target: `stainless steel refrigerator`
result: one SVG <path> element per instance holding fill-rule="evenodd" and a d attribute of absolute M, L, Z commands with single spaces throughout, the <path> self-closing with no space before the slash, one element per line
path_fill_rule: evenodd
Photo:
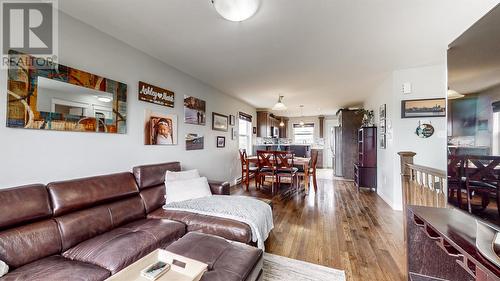
<path fill-rule="evenodd" d="M 334 175 L 338 177 L 343 177 L 343 171 L 342 150 L 342 128 L 340 127 L 335 127 L 332 131 L 333 135 L 331 138 L 332 142 L 333 142 L 331 146 L 333 151 L 333 159 L 332 164 L 333 162 Z"/>

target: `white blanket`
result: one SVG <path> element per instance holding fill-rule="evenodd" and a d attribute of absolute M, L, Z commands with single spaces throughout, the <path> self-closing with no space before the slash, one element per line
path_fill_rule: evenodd
<path fill-rule="evenodd" d="M 193 212 L 194 213 L 232 219 L 248 224 L 252 231 L 252 241 L 257 243 L 258 247 L 264 250 L 264 242 L 268 237 L 269 234 L 274 227 L 272 209 L 268 204 L 260 200 L 244 196 L 231 196 L 215 195 L 211 196 L 178 202 L 173 202 L 162 207 L 166 210 L 176 210 Z"/>

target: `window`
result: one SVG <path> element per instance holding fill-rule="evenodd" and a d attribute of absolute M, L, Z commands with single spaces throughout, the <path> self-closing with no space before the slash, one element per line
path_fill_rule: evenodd
<path fill-rule="evenodd" d="M 492 155 L 500 155 L 500 139 L 499 141 L 500 135 L 500 112 L 495 112 L 493 115 L 493 144 Z"/>
<path fill-rule="evenodd" d="M 293 131 L 294 141 L 295 143 L 306 144 L 310 144 L 314 143 L 314 123 L 307 123 L 302 126 L 299 124 L 293 124 Z"/>
<path fill-rule="evenodd" d="M 239 125 L 239 149 L 244 149 L 247 151 L 247 155 L 251 155 L 252 153 L 252 121 L 251 116 L 241 113 L 240 112 Z"/>

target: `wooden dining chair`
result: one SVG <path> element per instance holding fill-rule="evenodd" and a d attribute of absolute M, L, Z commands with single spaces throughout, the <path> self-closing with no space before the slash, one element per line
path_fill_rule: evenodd
<path fill-rule="evenodd" d="M 271 189 L 273 196 L 276 192 L 274 182 L 276 174 L 276 168 L 274 164 L 275 162 L 275 153 L 272 151 L 266 151 L 258 150 L 257 153 L 257 164 L 256 183 L 256 187 L 258 188 L 263 185 L 264 181 L 266 177 L 271 177 Z"/>
<path fill-rule="evenodd" d="M 256 180 L 257 167 L 253 167 L 249 165 L 247 157 L 246 149 L 239 149 L 239 153 L 241 164 L 242 175 L 241 176 L 241 183 L 245 185 L 246 185 L 246 191 L 249 191 L 250 178 L 253 176 Z"/>
<path fill-rule="evenodd" d="M 456 192 L 457 205 L 460 209 L 462 205 L 462 191 L 465 190 L 465 156 L 461 155 L 450 155 L 448 158 L 447 176 L 448 188 L 448 198 L 453 199 Z"/>
<path fill-rule="evenodd" d="M 298 178 L 297 176 L 298 168 L 294 167 L 294 156 L 292 152 L 282 151 L 275 151 L 276 169 L 275 176 L 276 174 L 276 180 L 278 187 L 281 185 L 281 177 L 289 177 L 291 181 L 291 186 L 295 185 L 296 188 L 298 188 Z"/>
<path fill-rule="evenodd" d="M 318 151 L 316 150 L 312 150 L 311 155 L 310 163 L 309 167 L 308 176 L 312 176 L 312 181 L 315 192 L 317 192 L 317 178 L 316 174 L 318 157 Z M 305 172 L 302 167 L 300 167 L 298 173 L 299 180 L 300 178 L 305 178 Z M 299 186 L 300 184 L 300 180 L 299 181 Z"/>
<path fill-rule="evenodd" d="M 467 201 L 468 211 L 472 213 L 472 206 L 471 202 L 472 198 L 472 194 L 476 192 L 480 194 L 482 198 L 481 206 L 484 210 L 489 203 L 490 194 L 495 194 L 498 212 L 500 215 L 500 183 L 499 174 L 500 156 L 472 156 L 466 156 L 465 173 L 465 185 L 467 192 Z"/>

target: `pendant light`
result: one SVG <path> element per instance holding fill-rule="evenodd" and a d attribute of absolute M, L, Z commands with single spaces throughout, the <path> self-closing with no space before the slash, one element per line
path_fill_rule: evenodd
<path fill-rule="evenodd" d="M 465 95 L 461 94 L 454 90 L 450 89 L 448 89 L 447 93 L 448 99 L 457 99 L 465 97 Z"/>
<path fill-rule="evenodd" d="M 273 106 L 272 110 L 277 111 L 283 111 L 287 110 L 287 108 L 283 102 L 282 101 L 284 97 L 285 96 L 280 95 L 278 99 L 278 102 Z"/>
<path fill-rule="evenodd" d="M 260 0 L 212 0 L 212 3 L 216 11 L 226 20 L 236 22 L 240 22 L 248 19 L 256 13 L 259 8 L 260 4 Z"/>
<path fill-rule="evenodd" d="M 285 125 L 284 121 L 283 123 L 283 119 L 282 116 L 279 124 L 280 127 L 284 127 Z"/>

